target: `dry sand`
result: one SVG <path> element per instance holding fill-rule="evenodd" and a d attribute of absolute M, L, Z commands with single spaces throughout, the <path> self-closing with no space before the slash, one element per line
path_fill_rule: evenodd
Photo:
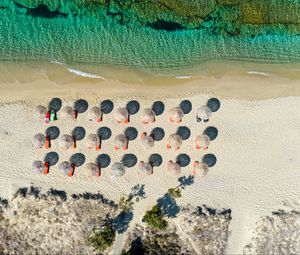
<path fill-rule="evenodd" d="M 0 157 L 1 161 L 0 172 L 0 193 L 2 197 L 9 197 L 20 187 L 32 184 L 46 189 L 50 187 L 74 193 L 88 192 L 99 192 L 109 199 L 117 201 L 120 196 L 128 194 L 133 186 L 139 183 L 145 184 L 146 198 L 135 204 L 133 224 L 140 221 L 145 211 L 154 205 L 157 199 L 165 194 L 167 189 L 178 184 L 178 177 L 169 177 L 166 173 L 166 162 L 181 153 L 189 154 L 192 162 L 200 159 L 205 153 L 193 150 L 192 138 L 201 133 L 208 126 L 214 126 L 219 130 L 219 135 L 206 152 L 215 154 L 218 161 L 205 178 L 195 177 L 195 183 L 184 190 L 177 204 L 197 206 L 204 204 L 220 209 L 232 209 L 231 233 L 227 250 L 228 254 L 242 253 L 244 246 L 248 244 L 254 235 L 255 225 L 259 219 L 278 209 L 299 210 L 300 184 L 300 141 L 299 137 L 300 123 L 300 115 L 299 80 L 291 80 L 254 75 L 245 76 L 198 79 L 176 84 L 170 87 L 161 85 L 151 88 L 144 85 L 130 85 L 125 88 L 123 83 L 115 81 L 102 81 L 90 83 L 83 80 L 74 84 L 59 85 L 40 77 L 32 83 L 0 83 Z M 157 122 L 143 127 L 138 113 L 132 117 L 128 126 L 134 126 L 141 132 L 151 130 L 155 127 L 163 127 L 167 136 L 177 130 L 178 124 L 169 124 L 167 110 L 178 105 L 185 98 L 193 103 L 193 111 L 184 117 L 180 125 L 189 127 L 191 131 L 191 138 L 183 143 L 180 151 L 165 151 L 165 140 L 157 142 L 151 150 L 142 150 L 139 138 L 130 143 L 128 153 L 135 153 L 139 160 L 147 160 L 151 153 L 160 153 L 164 160 L 163 164 L 155 169 L 152 176 L 142 177 L 138 176 L 136 167 L 127 170 L 125 176 L 116 180 L 111 180 L 109 169 L 104 170 L 100 178 L 91 180 L 85 177 L 85 167 L 78 168 L 72 178 L 63 176 L 55 165 L 47 176 L 34 175 L 30 166 L 34 160 L 42 159 L 47 152 L 45 149 L 35 150 L 31 144 L 32 138 L 37 132 L 44 132 L 47 126 L 33 117 L 33 109 L 38 104 L 47 104 L 53 96 L 63 98 L 63 105 L 72 105 L 76 98 L 86 98 L 91 106 L 98 105 L 101 100 L 109 98 L 113 100 L 116 107 L 125 105 L 132 98 L 140 101 L 141 109 L 151 106 L 154 101 L 159 100 L 165 101 L 166 112 L 157 118 Z M 114 152 L 111 142 L 115 135 L 123 132 L 126 126 L 114 124 L 113 114 L 105 116 L 103 124 L 88 121 L 88 114 L 81 114 L 76 122 L 59 120 L 52 124 L 60 128 L 61 134 L 70 133 L 75 126 L 83 126 L 88 133 L 94 133 L 101 126 L 107 126 L 112 129 L 113 135 L 110 141 L 104 141 L 101 153 L 110 154 L 112 162 L 120 161 L 123 151 Z M 218 97 L 221 101 L 221 109 L 213 114 L 209 123 L 195 123 L 196 109 L 213 96 Z M 86 154 L 86 163 L 94 161 L 100 152 L 86 150 L 85 142 L 79 142 L 76 151 Z M 51 150 L 59 152 L 60 161 L 68 160 L 74 151 L 60 151 L 56 139 Z M 191 163 L 181 174 L 187 176 L 193 172 Z"/>

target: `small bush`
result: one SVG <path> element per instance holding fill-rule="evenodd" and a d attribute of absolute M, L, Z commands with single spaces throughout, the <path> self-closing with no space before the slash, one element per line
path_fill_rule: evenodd
<path fill-rule="evenodd" d="M 88 237 L 88 241 L 89 243 L 96 252 L 101 252 L 105 250 L 112 245 L 115 239 L 115 232 L 112 228 L 111 226 L 104 226 L 102 229 L 94 228 L 91 232 Z"/>
<path fill-rule="evenodd" d="M 169 195 L 173 198 L 178 198 L 182 196 L 181 194 L 181 190 L 177 188 L 172 188 L 168 189 L 168 191 Z"/>
<path fill-rule="evenodd" d="M 127 213 L 133 210 L 133 205 L 134 203 L 129 199 L 124 198 L 126 197 L 121 197 L 121 198 L 118 204 L 118 208 Z"/>
<path fill-rule="evenodd" d="M 159 230 L 163 230 L 167 228 L 168 224 L 166 220 L 164 220 L 162 211 L 161 210 L 156 204 L 151 210 L 147 211 L 143 218 L 143 221 L 147 223 L 149 226 Z"/>

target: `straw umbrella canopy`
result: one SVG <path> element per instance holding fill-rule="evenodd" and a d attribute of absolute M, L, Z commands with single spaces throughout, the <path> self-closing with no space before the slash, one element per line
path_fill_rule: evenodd
<path fill-rule="evenodd" d="M 143 161 L 142 160 L 139 164 L 139 170 L 141 174 L 146 175 L 151 175 L 153 172 L 153 167 L 151 166 L 152 165 Z"/>
<path fill-rule="evenodd" d="M 71 163 L 67 161 L 62 161 L 64 162 L 60 163 L 58 167 L 61 172 L 65 175 L 67 175 L 71 167 Z"/>
<path fill-rule="evenodd" d="M 33 144 L 35 148 L 42 148 L 45 144 L 45 136 L 43 134 L 39 133 L 35 135 L 33 139 Z"/>
<path fill-rule="evenodd" d="M 59 144 L 60 148 L 67 149 L 69 149 L 74 141 L 73 140 L 72 136 L 65 134 L 66 135 L 62 135 L 59 140 Z"/>
<path fill-rule="evenodd" d="M 145 108 L 142 113 L 141 115 L 142 121 L 146 123 L 151 122 L 152 124 L 155 120 L 155 115 L 152 109 L 148 108 Z"/>
<path fill-rule="evenodd" d="M 143 137 L 142 135 L 142 143 L 145 148 L 148 149 L 152 148 L 154 145 L 154 141 L 153 137 L 148 135 L 144 135 Z"/>
<path fill-rule="evenodd" d="M 183 116 L 183 110 L 179 107 L 175 107 L 171 109 L 170 108 L 169 115 L 170 113 L 170 118 L 172 121 L 176 121 L 178 122 L 182 120 Z"/>
<path fill-rule="evenodd" d="M 115 163 L 112 165 L 111 172 L 112 177 L 120 177 L 124 175 L 125 173 L 125 167 L 123 163 L 118 162 L 116 163 Z"/>
<path fill-rule="evenodd" d="M 95 147 L 100 145 L 100 139 L 98 135 L 94 134 L 89 134 L 86 140 L 87 146 L 89 148 L 95 148 Z"/>
<path fill-rule="evenodd" d="M 207 106 L 200 106 L 202 107 L 198 108 L 197 115 L 198 118 L 205 120 L 209 120 L 210 117 L 212 113 L 211 109 Z"/>
<path fill-rule="evenodd" d="M 102 113 L 99 107 L 95 106 L 91 108 L 90 108 L 88 113 L 89 119 L 94 120 L 98 120 L 100 117 L 101 119 Z"/>
<path fill-rule="evenodd" d="M 207 174 L 209 170 L 209 168 L 207 164 L 202 162 L 200 162 L 196 164 L 194 168 L 194 172 L 201 177 L 204 177 L 206 174 L 207 176 Z"/>
<path fill-rule="evenodd" d="M 93 176 L 98 176 L 99 174 L 99 168 L 96 163 L 88 163 L 86 166 L 86 173 L 87 175 L 92 177 Z"/>
<path fill-rule="evenodd" d="M 36 107 L 35 113 L 37 118 L 42 119 L 44 118 L 47 111 L 46 107 L 39 105 Z"/>
<path fill-rule="evenodd" d="M 168 174 L 173 175 L 179 175 L 181 172 L 181 167 L 178 163 L 171 161 L 169 161 L 167 165 L 167 170 Z"/>
<path fill-rule="evenodd" d="M 71 106 L 65 106 L 59 113 L 60 118 L 63 119 L 72 119 L 72 114 L 73 110 Z"/>
<path fill-rule="evenodd" d="M 199 147 L 204 147 L 204 148 L 209 146 L 211 141 L 209 137 L 210 136 L 208 136 L 204 134 L 203 135 L 199 135 L 195 138 L 196 146 Z"/>
<path fill-rule="evenodd" d="M 43 162 L 41 161 L 34 161 L 32 166 L 34 173 L 39 174 L 41 174 L 43 172 L 44 166 Z"/>
<path fill-rule="evenodd" d="M 121 122 L 123 122 L 128 119 L 129 115 L 129 114 L 126 108 L 117 108 L 114 113 L 114 118 L 115 116 L 116 121 Z"/>
<path fill-rule="evenodd" d="M 167 142 L 167 144 L 170 145 L 170 146 L 175 148 L 175 149 L 180 147 L 182 143 L 182 138 L 177 134 L 172 134 L 168 137 Z"/>
<path fill-rule="evenodd" d="M 123 134 L 118 134 L 120 135 L 116 135 L 114 139 L 114 144 L 116 148 L 122 148 L 127 146 L 128 142 L 128 138 Z"/>

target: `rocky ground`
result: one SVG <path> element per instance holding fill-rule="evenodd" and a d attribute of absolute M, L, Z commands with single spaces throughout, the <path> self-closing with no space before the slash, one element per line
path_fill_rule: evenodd
<path fill-rule="evenodd" d="M 231 214 L 230 210 L 220 211 L 205 207 L 199 207 L 197 208 L 184 208 L 177 217 L 168 220 L 169 224 L 167 231 L 157 231 L 149 228 L 143 225 L 137 225 L 131 230 L 127 237 L 125 248 L 126 254 L 137 254 L 136 251 L 140 251 L 140 254 L 220 254 L 224 254 L 228 239 L 229 233 L 229 226 L 231 218 L 230 214 Z"/>
<path fill-rule="evenodd" d="M 244 250 L 244 254 L 278 254 L 287 255 L 300 254 L 300 213 L 295 211 L 288 212 L 281 210 L 275 212 L 273 212 L 272 215 L 264 218 L 262 220 L 259 224 L 255 232 L 255 236 L 252 240 L 251 243 L 246 246 Z"/>
<path fill-rule="evenodd" d="M 1 200 L 0 221 L 0 253 L 7 254 L 94 254 L 87 244 L 87 232 L 95 226 L 100 224 L 107 215 L 113 215 L 115 211 L 116 207 L 113 202 L 107 200 L 98 194 L 88 194 L 67 196 L 64 192 L 51 190 L 45 194 L 41 194 L 36 188 L 26 188 L 18 191 L 18 192 L 11 201 Z"/>

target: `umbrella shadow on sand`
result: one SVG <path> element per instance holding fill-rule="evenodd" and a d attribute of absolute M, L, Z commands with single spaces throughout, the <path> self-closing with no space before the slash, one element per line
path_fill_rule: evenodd
<path fill-rule="evenodd" d="M 57 112 L 61 109 L 62 105 L 62 100 L 59 98 L 52 98 L 50 102 L 49 103 L 48 108 L 49 106 L 49 110 L 55 110 L 53 111 Z"/>
<path fill-rule="evenodd" d="M 210 98 L 207 103 L 207 107 L 210 108 L 211 111 L 213 112 L 217 112 L 219 109 L 221 105 L 220 101 L 216 98 Z"/>

